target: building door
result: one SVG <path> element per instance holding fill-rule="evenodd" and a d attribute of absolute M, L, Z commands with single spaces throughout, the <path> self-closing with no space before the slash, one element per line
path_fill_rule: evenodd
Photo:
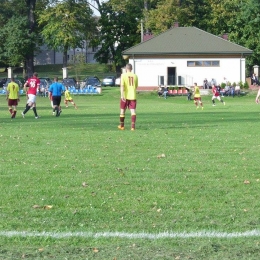
<path fill-rule="evenodd" d="M 168 67 L 167 70 L 168 79 L 167 81 L 167 85 L 176 85 L 176 67 Z"/>

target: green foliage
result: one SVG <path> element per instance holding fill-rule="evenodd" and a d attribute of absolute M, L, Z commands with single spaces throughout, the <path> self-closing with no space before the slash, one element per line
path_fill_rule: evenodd
<path fill-rule="evenodd" d="M 163 0 L 157 2 L 156 8 L 152 9 L 150 9 L 147 13 L 145 10 L 145 27 L 150 30 L 151 30 L 153 34 L 158 34 L 172 27 L 175 21 L 178 21 L 177 12 L 179 3 L 178 2 L 180 1 L 173 0 L 169 0 L 167 1 Z"/>
<path fill-rule="evenodd" d="M 237 19 L 233 21 L 233 29 L 230 33 L 230 40 L 235 42 L 252 50 L 253 50 L 253 55 L 249 56 L 246 60 L 249 71 L 251 71 L 253 66 L 260 63 L 260 45 L 259 41 L 260 33 L 259 23 L 260 19 L 259 13 L 260 3 L 258 0 L 247 0 L 245 1 L 241 1 L 240 6 L 240 12 L 235 15 L 237 15 Z"/>
<path fill-rule="evenodd" d="M 86 40 L 88 32 L 93 28 L 94 20 L 92 16 L 92 12 L 88 4 L 84 1 L 78 1 L 77 3 L 69 1 L 64 1 L 66 2 L 59 3 L 54 6 L 48 6 L 46 9 L 39 11 L 39 15 L 38 20 L 39 25 L 43 27 L 41 33 L 44 40 L 47 44 L 49 46 L 55 50 L 58 50 L 66 53 L 69 48 L 83 47 L 82 45 L 84 40 Z M 64 55 L 65 58 L 63 66 L 67 66 L 67 55 Z"/>
<path fill-rule="evenodd" d="M 4 27 L 0 28 L 0 38 L 5 40 L 2 46 L 2 50 L 0 53 L 0 60 L 6 60 L 8 65 L 13 66 L 20 65 L 31 52 L 31 44 L 36 36 L 34 33 L 29 33 L 28 24 L 28 20 L 26 17 L 14 16 L 7 21 Z"/>
<path fill-rule="evenodd" d="M 226 83 L 222 82 L 220 86 L 223 90 L 224 89 L 226 85 Z"/>
<path fill-rule="evenodd" d="M 247 81 L 245 81 L 243 85 L 244 90 L 245 89 L 249 89 L 249 85 Z"/>
<path fill-rule="evenodd" d="M 130 1 L 125 5 L 124 9 L 117 9 L 115 5 L 114 5 L 109 2 L 103 3 L 100 11 L 102 15 L 99 21 L 100 31 L 100 36 L 99 41 L 95 44 L 101 46 L 100 50 L 95 54 L 95 58 L 101 63 L 107 63 L 111 60 L 118 71 L 125 63 L 122 56 L 122 51 L 140 42 L 141 36 L 137 34 L 138 23 L 138 19 L 142 16 L 142 9 L 135 3 Z"/>
<path fill-rule="evenodd" d="M 84 71 L 86 62 L 85 59 L 86 58 L 84 54 L 80 53 L 78 53 L 74 55 L 72 60 L 70 60 L 69 64 L 72 64 L 76 74 L 76 79 L 79 80 L 80 80 L 79 78 L 79 74 L 83 72 Z"/>

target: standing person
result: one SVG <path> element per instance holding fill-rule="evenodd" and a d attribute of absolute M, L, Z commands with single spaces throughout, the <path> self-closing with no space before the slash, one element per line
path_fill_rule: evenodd
<path fill-rule="evenodd" d="M 68 102 L 70 102 L 73 106 L 74 104 L 74 108 L 77 109 L 77 107 L 73 100 L 73 99 L 70 94 L 70 91 L 68 90 L 68 86 L 64 87 L 66 88 L 65 95 L 65 97 L 64 102 L 66 107 L 68 107 Z"/>
<path fill-rule="evenodd" d="M 138 79 L 137 75 L 132 72 L 132 65 L 127 63 L 126 68 L 126 73 L 123 73 L 121 76 L 120 93 L 121 91 L 120 110 L 120 124 L 117 129 L 124 130 L 124 128 L 125 112 L 127 108 L 130 109 L 131 115 L 131 130 L 133 131 L 135 130 L 136 116 L 136 103 L 137 105 L 136 96 L 136 90 L 138 86 Z"/>
<path fill-rule="evenodd" d="M 194 96 L 194 104 L 196 105 L 196 109 L 197 109 L 199 108 L 198 103 L 199 103 L 203 111 L 203 104 L 201 100 L 200 90 L 198 86 L 197 87 L 197 83 L 194 83 L 194 90 L 193 88 Z"/>
<path fill-rule="evenodd" d="M 251 85 L 258 85 L 259 83 L 258 78 L 254 72 L 251 78 Z"/>
<path fill-rule="evenodd" d="M 257 93 L 256 100 L 255 100 L 257 104 L 259 104 L 260 90 L 260 88 Z"/>
<path fill-rule="evenodd" d="M 221 99 L 220 94 L 218 90 L 218 89 L 214 83 L 212 86 L 212 94 L 213 92 L 212 101 L 214 107 L 215 105 L 215 99 L 217 99 L 225 105 L 225 102 Z"/>
<path fill-rule="evenodd" d="M 27 102 L 25 110 L 21 113 L 23 118 L 24 118 L 26 113 L 32 108 L 33 111 L 35 116 L 35 119 L 38 119 L 39 117 L 36 110 L 36 96 L 37 92 L 39 89 L 40 85 L 40 81 L 36 72 L 34 72 L 32 77 L 28 79 L 27 80 L 24 85 L 24 89 L 26 93 L 28 100 L 27 98 Z"/>
<path fill-rule="evenodd" d="M 60 116 L 61 112 L 62 112 L 61 109 L 60 105 L 61 101 L 61 96 L 64 91 L 65 91 L 65 87 L 60 83 L 58 81 L 58 77 L 55 77 L 54 80 L 54 84 L 53 82 L 49 88 L 49 96 L 52 95 L 53 107 L 53 112 L 56 112 L 56 117 Z"/>
<path fill-rule="evenodd" d="M 9 111 L 11 115 L 11 118 L 15 118 L 17 110 L 18 103 L 20 100 L 19 92 L 19 88 L 18 84 L 14 81 L 14 77 L 11 77 L 11 81 L 12 82 L 8 83 L 6 95 L 6 100 L 8 100 L 8 105 Z"/>

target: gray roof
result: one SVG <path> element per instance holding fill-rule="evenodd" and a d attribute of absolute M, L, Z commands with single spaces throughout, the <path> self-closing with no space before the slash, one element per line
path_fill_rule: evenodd
<path fill-rule="evenodd" d="M 250 55 L 253 51 L 251 50 L 209 33 L 195 27 L 174 27 L 148 40 L 130 48 L 122 52 L 125 55 L 174 55 L 209 54 L 240 54 L 244 56 Z"/>

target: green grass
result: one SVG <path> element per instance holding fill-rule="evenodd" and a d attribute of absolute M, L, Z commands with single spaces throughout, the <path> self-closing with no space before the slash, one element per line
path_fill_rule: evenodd
<path fill-rule="evenodd" d="M 0 232 L 14 231 L 66 233 L 71 232 L 115 232 L 157 234 L 161 232 L 191 233 L 204 231 L 222 233 L 244 232 L 258 229 L 260 224 L 259 211 L 259 194 L 260 176 L 258 159 L 259 155 L 259 130 L 260 107 L 254 103 L 255 92 L 239 98 L 226 97 L 226 107 L 219 102 L 216 107 L 212 107 L 210 97 L 203 97 L 204 111 L 196 110 L 194 104 L 184 97 L 158 98 L 154 93 L 138 93 L 137 131 L 130 131 L 130 116 L 128 110 L 126 117 L 126 131 L 117 130 L 119 119 L 119 88 L 105 88 L 100 96 L 75 96 L 74 100 L 80 109 L 76 110 L 72 107 L 64 108 L 60 118 L 53 117 L 49 99 L 37 97 L 38 114 L 42 117 L 35 121 L 32 111 L 27 112 L 25 120 L 19 115 L 25 104 L 25 97 L 20 101 L 18 114 L 16 120 L 10 120 L 4 95 L 0 97 L 0 134 L 1 138 L 0 163 L 0 192 L 1 196 L 0 213 Z M 0 234 L 0 259 L 164 259 L 259 259 L 260 247 L 260 237 L 220 238 L 209 237 L 149 239 L 145 238 L 95 237 L 74 237 L 62 238 L 17 236 L 9 237 Z"/>

